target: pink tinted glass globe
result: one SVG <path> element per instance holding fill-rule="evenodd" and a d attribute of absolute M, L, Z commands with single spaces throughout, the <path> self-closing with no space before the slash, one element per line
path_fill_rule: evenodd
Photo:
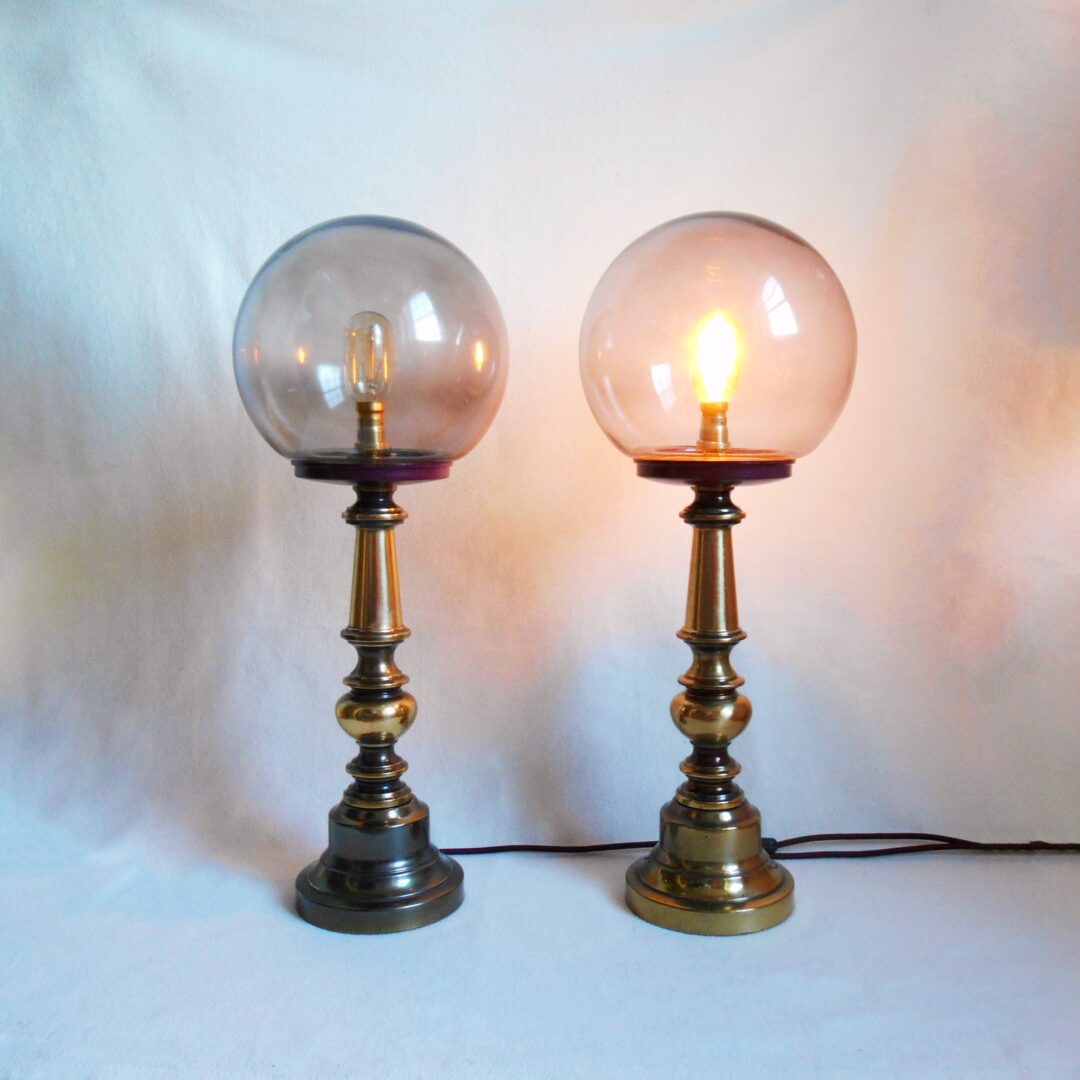
<path fill-rule="evenodd" d="M 459 249 L 431 231 L 400 219 L 350 216 L 319 225 L 286 242 L 259 270 L 242 301 L 234 334 L 234 369 L 241 397 L 253 423 L 276 451 L 292 459 L 317 460 L 364 456 L 358 445 L 358 402 L 381 402 L 385 455 L 453 460 L 467 453 L 487 431 L 502 398 L 507 373 L 507 338 L 500 307 L 481 272 Z"/>
<path fill-rule="evenodd" d="M 698 443 L 703 405 L 723 403 L 731 452 L 777 453 L 799 458 L 816 448 L 835 422 L 851 389 L 856 353 L 856 332 L 852 311 L 840 282 L 820 254 L 792 232 L 762 219 L 732 213 L 704 213 L 674 220 L 643 235 L 619 255 L 603 275 L 588 305 L 580 335 L 581 376 L 589 404 L 604 433 L 625 453 L 702 452 Z"/>

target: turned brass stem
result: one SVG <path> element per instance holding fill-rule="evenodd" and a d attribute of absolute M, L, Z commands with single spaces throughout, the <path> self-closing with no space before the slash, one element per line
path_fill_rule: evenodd
<path fill-rule="evenodd" d="M 727 418 L 728 402 L 702 402 L 700 406 L 701 418 L 697 448 L 705 453 L 716 453 L 730 448 L 730 443 Z"/>
<path fill-rule="evenodd" d="M 690 646 L 694 660 L 679 681 L 686 689 L 672 700 L 671 715 L 677 727 L 690 739 L 695 749 L 680 767 L 688 778 L 676 796 L 684 805 L 710 807 L 720 803 L 730 806 L 743 795 L 733 781 L 740 768 L 727 753 L 727 745 L 745 729 L 752 712 L 749 700 L 738 692 L 744 682 L 731 665 L 730 650 L 747 636 L 739 625 L 731 529 L 746 516 L 731 501 L 731 487 L 710 488 L 698 487 L 694 503 L 680 514 L 694 528 L 685 620 L 677 635 Z"/>
<path fill-rule="evenodd" d="M 728 752 L 729 743 L 743 731 L 751 718 L 751 703 L 739 691 L 744 682 L 731 665 L 730 652 L 746 636 L 738 621 L 731 529 L 745 517 L 731 499 L 731 485 L 695 486 L 695 500 L 681 515 L 694 528 L 685 621 L 677 635 L 690 646 L 694 659 L 679 680 L 685 689 L 672 700 L 670 711 L 674 723 L 692 742 L 692 751 L 680 766 L 686 778 L 671 801 L 660 810 L 660 843 L 627 871 L 627 903 L 637 916 L 666 928 L 700 934 L 739 934 L 767 928 L 785 919 L 793 909 L 791 876 L 767 856 L 761 846 L 760 816 L 734 781 L 741 768 Z"/>
<path fill-rule="evenodd" d="M 394 530 L 407 516 L 394 501 L 392 483 L 356 485 L 356 501 L 342 516 L 356 531 L 349 623 L 341 635 L 357 649 L 357 664 L 344 681 L 349 690 L 336 702 L 338 724 L 358 743 L 359 752 L 346 768 L 353 780 L 330 815 L 328 847 L 320 859 L 303 870 L 297 880 L 297 911 L 310 922 L 327 929 L 353 933 L 378 933 L 409 929 L 438 920 L 453 912 L 463 899 L 461 866 L 441 854 L 430 842 L 428 809 L 401 779 L 408 765 L 395 751 L 396 741 L 411 727 L 417 711 L 416 700 L 403 689 L 408 679 L 395 662 L 395 649 L 410 633 L 402 619 Z M 376 418 L 381 412 L 381 405 L 369 411 Z"/>
<path fill-rule="evenodd" d="M 394 530 L 407 516 L 394 502 L 392 485 L 357 487 L 357 500 L 342 517 L 357 528 L 349 624 L 341 635 L 357 649 L 358 659 L 354 670 L 343 680 L 350 689 L 338 702 L 336 712 L 341 727 L 359 743 L 360 753 L 347 769 L 355 780 L 344 796 L 348 804 L 362 809 L 405 804 L 412 795 L 400 777 L 408 766 L 393 750 L 394 743 L 409 729 L 416 715 L 416 700 L 402 689 L 409 679 L 394 662 L 395 649 L 411 633 L 402 621 Z"/>

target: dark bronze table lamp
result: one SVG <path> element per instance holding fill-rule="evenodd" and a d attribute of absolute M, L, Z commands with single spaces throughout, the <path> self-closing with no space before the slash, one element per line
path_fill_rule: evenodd
<path fill-rule="evenodd" d="M 746 636 L 738 624 L 731 530 L 745 516 L 730 498 L 734 486 L 789 477 L 794 459 L 814 449 L 837 420 L 852 383 L 856 349 L 855 325 L 844 289 L 824 259 L 799 237 L 769 221 L 735 214 L 712 213 L 689 216 L 660 226 L 632 243 L 607 269 L 591 298 L 580 335 L 580 363 L 585 393 L 598 423 L 613 443 L 635 460 L 640 477 L 691 485 L 696 496 L 681 516 L 694 528 L 685 624 L 678 634 L 690 647 L 694 658 L 671 705 L 671 718 L 693 745 L 681 767 L 687 779 L 660 812 L 660 843 L 628 869 L 626 899 L 633 913 L 664 928 L 700 934 L 740 934 L 775 926 L 793 911 L 793 880 L 762 848 L 760 817 L 734 780 L 741 769 L 729 754 L 729 744 L 748 724 L 752 709 L 730 660 L 731 649 Z"/>
<path fill-rule="evenodd" d="M 346 768 L 353 780 L 330 815 L 329 847 L 296 881 L 296 907 L 302 918 L 325 929 L 353 933 L 378 933 L 410 929 L 439 920 L 456 909 L 463 897 L 461 867 L 430 843 L 428 809 L 401 779 L 407 767 L 394 745 L 415 720 L 416 700 L 402 688 L 408 680 L 394 660 L 395 648 L 410 634 L 402 620 L 393 529 L 407 517 L 393 500 L 396 485 L 446 478 L 452 462 L 472 449 L 490 425 L 504 392 L 507 354 L 506 331 L 496 299 L 480 272 L 463 253 L 429 230 L 395 218 L 353 217 L 326 222 L 288 241 L 260 269 L 241 304 L 234 339 L 234 364 L 241 397 L 253 423 L 274 449 L 291 460 L 298 477 L 352 485 L 357 499 L 343 516 L 357 530 L 349 624 L 342 634 L 359 655 L 336 710 L 340 726 L 358 742 L 359 752 Z"/>

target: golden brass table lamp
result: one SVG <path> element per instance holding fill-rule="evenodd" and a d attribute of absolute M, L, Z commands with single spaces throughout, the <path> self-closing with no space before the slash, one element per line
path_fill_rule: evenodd
<path fill-rule="evenodd" d="M 397 485 L 446 478 L 453 461 L 468 452 L 484 434 L 498 409 L 506 380 L 506 331 L 498 303 L 480 272 L 458 249 L 427 229 L 394 218 L 354 217 L 326 222 L 287 242 L 258 272 L 241 304 L 234 339 L 234 364 L 240 394 L 253 423 L 275 450 L 292 460 L 297 477 L 353 485 L 356 501 L 342 516 L 357 529 L 349 623 L 341 635 L 357 650 L 357 661 L 335 710 L 339 724 L 358 744 L 359 752 L 346 768 L 353 780 L 330 815 L 328 849 L 296 879 L 296 908 L 302 917 L 321 928 L 350 933 L 380 933 L 420 927 L 449 915 L 463 900 L 462 869 L 429 841 L 429 810 L 401 779 L 407 767 L 394 745 L 412 724 L 418 707 L 395 660 L 395 648 L 410 634 L 402 620 L 394 531 L 407 515 L 393 500 Z"/>
<path fill-rule="evenodd" d="M 731 530 L 745 516 L 732 500 L 733 487 L 788 477 L 795 459 L 814 449 L 835 422 L 846 400 L 854 372 L 857 333 L 843 287 L 822 257 L 800 238 L 773 223 L 743 215 L 708 212 L 668 222 L 633 242 L 607 269 L 590 300 L 580 335 L 582 383 L 595 418 L 613 443 L 635 460 L 639 476 L 693 487 L 694 499 L 681 515 L 693 529 L 686 617 L 679 635 L 690 647 L 694 658 L 671 705 L 671 718 L 693 747 L 681 766 L 686 780 L 660 812 L 660 842 L 627 871 L 627 904 L 642 919 L 669 929 L 708 935 L 740 934 L 765 929 L 783 921 L 793 910 L 793 878 L 762 849 L 760 817 L 735 781 L 740 769 L 728 749 L 750 720 L 751 709 L 729 654 L 745 635 L 738 622 Z"/>

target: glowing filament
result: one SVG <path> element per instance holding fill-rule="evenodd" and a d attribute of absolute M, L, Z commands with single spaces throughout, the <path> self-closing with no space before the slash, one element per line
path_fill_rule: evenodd
<path fill-rule="evenodd" d="M 693 355 L 691 369 L 695 392 L 701 403 L 729 403 L 738 377 L 743 353 L 741 337 L 737 323 L 727 311 L 714 311 L 699 323 L 694 332 L 692 349 Z"/>

